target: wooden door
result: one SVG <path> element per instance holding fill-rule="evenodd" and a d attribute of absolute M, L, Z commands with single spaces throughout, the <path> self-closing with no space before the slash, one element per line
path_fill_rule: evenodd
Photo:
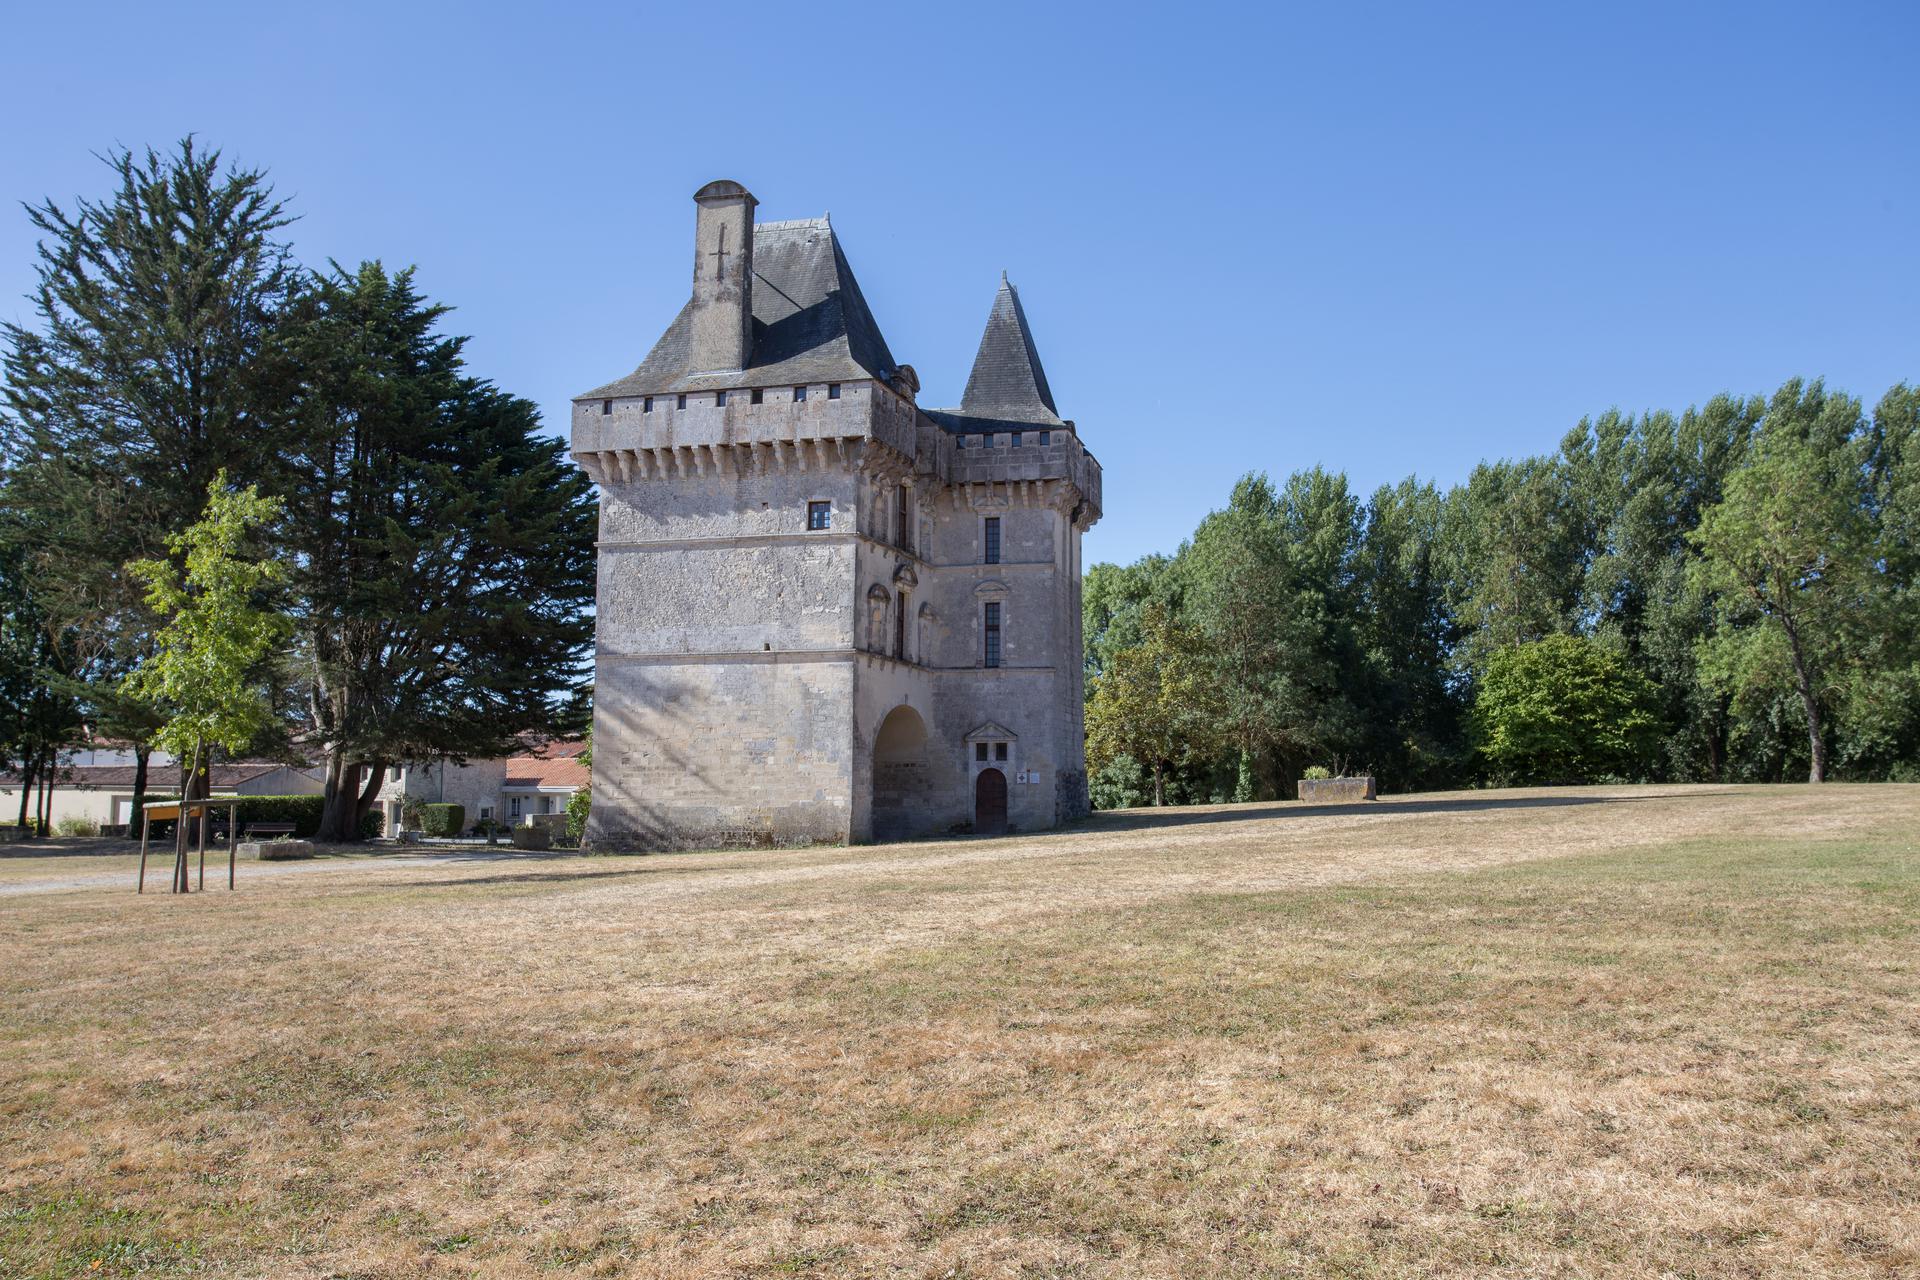
<path fill-rule="evenodd" d="M 974 828 L 976 834 L 996 835 L 1005 833 L 1007 825 L 1008 786 L 1005 775 L 998 768 L 989 768 L 981 771 L 976 780 L 976 809 Z"/>

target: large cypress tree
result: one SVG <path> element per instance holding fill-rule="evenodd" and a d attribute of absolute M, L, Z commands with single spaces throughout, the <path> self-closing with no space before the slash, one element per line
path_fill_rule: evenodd
<path fill-rule="evenodd" d="M 288 351 L 301 376 L 300 403 L 282 455 L 288 511 L 285 538 L 295 572 L 297 675 L 315 743 L 325 758 L 327 803 L 320 838 L 352 841 L 391 763 L 505 754 L 525 736 L 562 727 L 584 682 L 583 658 L 591 636 L 595 510 L 590 485 L 555 439 L 540 435 L 536 407 L 463 372 L 462 339 L 435 334 L 446 308 L 423 300 L 409 270 L 391 274 L 376 262 L 318 278 L 290 333 Z"/>

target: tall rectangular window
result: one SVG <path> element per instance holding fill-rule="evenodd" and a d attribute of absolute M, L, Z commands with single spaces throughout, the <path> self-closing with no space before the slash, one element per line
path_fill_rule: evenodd
<path fill-rule="evenodd" d="M 1001 665 L 1001 606 L 999 602 L 989 602 L 984 605 L 984 666 L 995 669 Z"/>
<path fill-rule="evenodd" d="M 805 385 L 793 387 L 793 400 L 796 402 L 804 402 L 807 398 L 807 387 Z"/>
<path fill-rule="evenodd" d="M 1039 444 L 1044 447 L 1050 444 L 1050 431 L 1041 431 L 1039 434 Z"/>
<path fill-rule="evenodd" d="M 808 530 L 826 530 L 830 528 L 831 520 L 831 501 L 812 501 L 808 503 L 807 526 Z"/>
<path fill-rule="evenodd" d="M 716 407 L 725 407 L 727 403 L 727 397 L 728 393 L 724 390 L 715 392 L 715 403 Z"/>
<path fill-rule="evenodd" d="M 759 405 L 763 403 L 763 398 L 764 392 L 762 388 L 753 388 L 750 393 L 750 404 L 755 405 Z"/>
<path fill-rule="evenodd" d="M 903 661 L 906 657 L 906 624 L 908 605 L 908 598 L 905 591 L 897 592 L 897 604 L 895 615 L 894 656 Z"/>
<path fill-rule="evenodd" d="M 898 489 L 896 513 L 896 545 L 905 549 L 912 550 L 911 532 L 912 519 L 911 504 L 911 489 L 905 485 Z"/>
<path fill-rule="evenodd" d="M 610 399 L 603 399 L 601 411 L 603 415 L 611 415 L 613 407 L 613 401 Z"/>
<path fill-rule="evenodd" d="M 828 398 L 835 401 L 841 397 L 841 389 L 840 384 L 834 383 L 828 384 Z"/>
<path fill-rule="evenodd" d="M 984 523 L 985 556 L 983 562 L 987 564 L 997 564 L 1001 562 L 1001 517 L 986 517 Z"/>
<path fill-rule="evenodd" d="M 1022 443 L 1022 432 L 1012 432 L 1010 435 L 1010 447 L 1020 447 Z"/>
<path fill-rule="evenodd" d="M 683 410 L 686 408 L 686 394 L 678 394 L 676 400 L 676 408 Z"/>
<path fill-rule="evenodd" d="M 649 415 L 653 410 L 653 396 L 647 396 L 643 398 L 643 405 L 642 412 Z"/>

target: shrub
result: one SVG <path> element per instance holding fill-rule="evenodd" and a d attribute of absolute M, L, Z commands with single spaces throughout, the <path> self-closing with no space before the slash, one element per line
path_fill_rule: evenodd
<path fill-rule="evenodd" d="M 1323 766 L 1310 766 L 1303 771 L 1302 778 L 1306 780 L 1329 780 L 1334 776 L 1329 769 Z"/>
<path fill-rule="evenodd" d="M 436 803 L 423 806 L 420 829 L 425 836 L 440 838 L 454 837 L 462 834 L 465 823 L 465 808 L 458 804 Z"/>
<path fill-rule="evenodd" d="M 1482 675 L 1469 722 L 1473 740 L 1492 780 L 1502 784 L 1575 783 L 1644 777 L 1658 743 L 1658 724 L 1651 711 L 1656 695 L 1649 681 L 1612 650 L 1589 638 L 1556 634 L 1545 639 L 1495 651 Z"/>
<path fill-rule="evenodd" d="M 567 840 L 577 847 L 583 839 L 585 827 L 590 813 L 591 797 L 591 788 L 582 787 L 571 795 L 567 800 L 565 832 Z"/>
<path fill-rule="evenodd" d="M 60 819 L 54 826 L 59 835 L 68 837 L 99 836 L 99 824 L 92 819 L 82 816 L 70 816 Z"/>
<path fill-rule="evenodd" d="M 402 796 L 401 805 L 401 829 L 408 831 L 421 831 L 425 816 L 426 803 L 414 795 Z"/>

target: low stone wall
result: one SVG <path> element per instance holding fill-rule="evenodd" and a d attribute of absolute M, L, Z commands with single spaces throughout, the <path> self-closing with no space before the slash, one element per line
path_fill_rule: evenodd
<path fill-rule="evenodd" d="M 1304 803 L 1347 803 L 1377 799 L 1375 779 L 1371 776 L 1324 779 L 1302 779 L 1298 781 L 1299 799 Z"/>
<path fill-rule="evenodd" d="M 536 825 L 524 825 L 513 828 L 511 835 L 511 843 L 515 848 L 530 850 L 547 850 L 553 847 L 553 833 L 549 827 Z"/>
<path fill-rule="evenodd" d="M 316 854 L 316 847 L 311 841 L 288 839 L 280 840 L 239 843 L 237 849 L 238 858 L 263 861 L 296 860 L 313 858 Z"/>

